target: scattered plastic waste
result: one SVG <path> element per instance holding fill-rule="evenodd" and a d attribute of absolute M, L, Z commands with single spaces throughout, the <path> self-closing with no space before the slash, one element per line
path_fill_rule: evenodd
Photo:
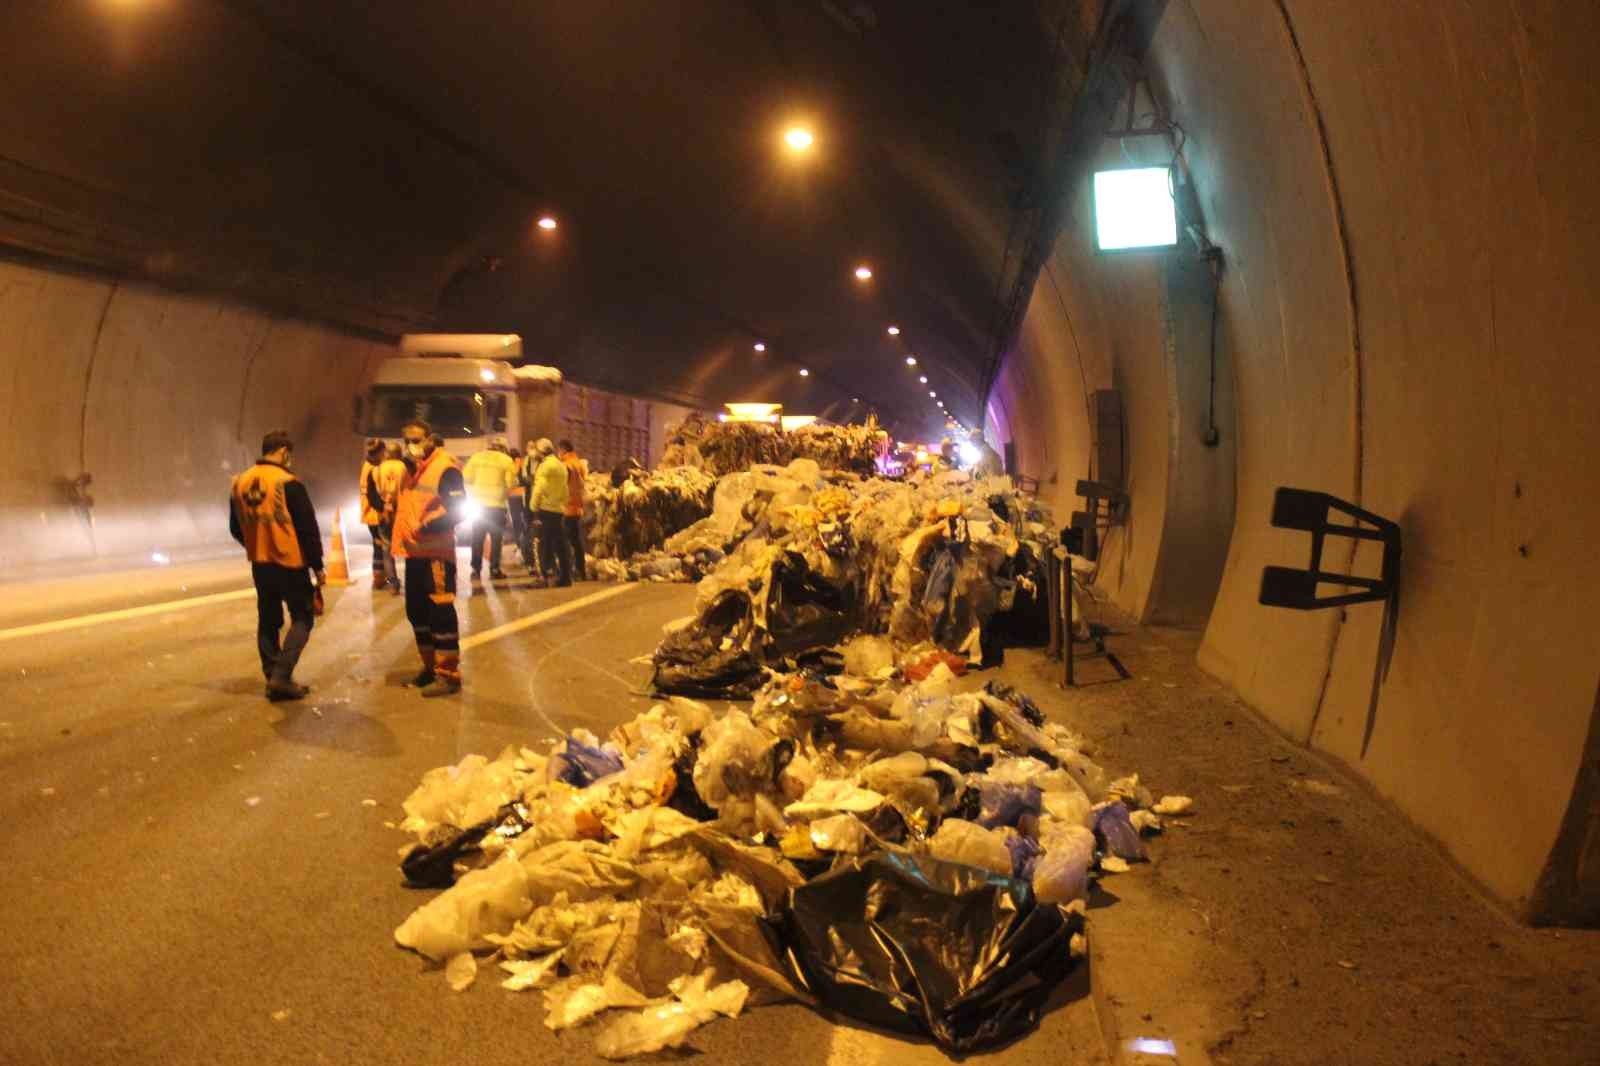
<path fill-rule="evenodd" d="M 463 952 L 450 958 L 446 966 L 446 978 L 450 988 L 458 993 L 464 991 L 475 982 L 477 974 L 477 962 L 475 956 L 468 952 Z"/>
<path fill-rule="evenodd" d="M 1156 815 L 1180 815 L 1190 813 L 1193 806 L 1193 801 L 1189 796 L 1175 795 L 1168 795 L 1163 797 L 1149 809 Z"/>
<path fill-rule="evenodd" d="M 661 702 L 602 737 L 577 729 L 537 748 L 514 746 L 428 771 L 403 805 L 401 868 L 411 888 L 435 890 L 393 933 L 397 944 L 444 965 L 451 988 L 469 987 L 481 963 L 498 966 L 505 992 L 541 991 L 550 1030 L 595 1025 L 595 1051 L 613 1059 L 683 1047 L 700 1025 L 778 1000 L 820 1003 L 869 1023 L 927 1035 L 958 1055 L 1011 1040 L 1033 1028 L 1050 992 L 1086 950 L 1084 905 L 1092 875 L 1126 871 L 1167 814 L 1186 814 L 1193 802 L 1179 795 L 1155 802 L 1136 774 L 1113 778 L 1094 762 L 1092 749 L 1015 689 L 967 675 L 993 652 L 983 634 L 1003 611 L 996 588 L 1020 602 L 1028 558 L 1054 549 L 1045 517 L 1002 478 L 977 482 L 954 472 L 903 484 L 839 473 L 820 459 L 791 457 L 786 466 L 755 464 L 716 481 L 702 516 L 664 538 L 663 553 L 722 553 L 700 583 L 695 614 L 668 624 L 651 662 Z M 714 710 L 697 698 L 751 699 L 749 706 Z"/>

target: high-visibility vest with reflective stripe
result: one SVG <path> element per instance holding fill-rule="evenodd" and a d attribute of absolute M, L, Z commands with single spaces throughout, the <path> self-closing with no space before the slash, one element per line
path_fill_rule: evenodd
<path fill-rule="evenodd" d="M 270 563 L 293 569 L 303 568 L 305 564 L 300 544 L 287 506 L 285 486 L 297 479 L 283 467 L 267 462 L 259 462 L 233 479 L 232 494 L 248 557 L 254 563 Z"/>
<path fill-rule="evenodd" d="M 375 475 L 377 467 L 368 460 L 363 460 L 359 481 L 361 524 L 371 526 L 379 523 L 382 519 L 381 511 L 374 509 L 370 503 L 368 493 L 369 480 Z"/>
<path fill-rule="evenodd" d="M 423 532 L 423 527 L 446 512 L 446 506 L 438 490 L 444 472 L 457 466 L 453 458 L 441 448 L 423 461 L 403 479 L 398 497 L 393 539 L 393 550 L 396 557 L 454 559 L 456 548 L 454 525 L 446 525 L 443 532 Z M 406 543 L 413 534 L 416 538 L 414 545 Z"/>

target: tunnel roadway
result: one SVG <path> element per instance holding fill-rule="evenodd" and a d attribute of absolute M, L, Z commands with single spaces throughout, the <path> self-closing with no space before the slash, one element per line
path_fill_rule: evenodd
<path fill-rule="evenodd" d="M 403 888 L 397 866 L 399 805 L 424 771 L 466 755 L 544 739 L 558 727 L 586 726 L 600 733 L 650 706 L 641 692 L 649 667 L 629 661 L 653 649 L 662 623 L 691 609 L 690 586 L 581 584 L 569 589 L 493 588 L 461 600 L 466 686 L 459 698 L 427 701 L 399 685 L 417 666 L 400 599 L 356 585 L 333 591 L 297 675 L 314 690 L 303 704 L 265 702 L 253 644 L 254 608 L 243 564 L 215 563 L 29 587 L 0 616 L 0 836 L 6 897 L 0 903 L 0 1063 L 519 1063 L 590 1060 L 592 1033 L 545 1030 L 540 995 L 504 993 L 488 968 L 465 994 L 449 992 L 442 973 L 392 944 L 392 930 L 427 895 Z M 691 1041 L 713 1061 L 750 1062 L 780 1050 L 788 1063 L 943 1062 L 936 1049 L 830 1022 L 800 1006 L 776 1006 L 703 1028 Z M 996 1061 L 1031 1061 L 1042 1040 L 1065 1062 L 1101 1061 L 1091 1005 L 1083 999 L 1051 1014 L 1041 1033 L 995 1055 Z M 212 598 L 177 611 L 160 605 L 195 594 Z"/>

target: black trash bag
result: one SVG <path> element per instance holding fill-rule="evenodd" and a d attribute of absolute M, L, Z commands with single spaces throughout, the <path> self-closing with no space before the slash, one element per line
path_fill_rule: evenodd
<path fill-rule="evenodd" d="M 795 669 L 787 672 L 796 672 L 803 671 L 821 676 L 830 676 L 844 673 L 845 667 L 844 655 L 832 649 L 819 647 L 807 650 L 795 655 L 791 661 Z"/>
<path fill-rule="evenodd" d="M 400 867 L 408 885 L 413 887 L 448 888 L 455 883 L 454 865 L 460 859 L 477 852 L 483 838 L 495 823 L 492 818 L 467 828 L 445 825 L 436 827 L 428 833 L 425 842 L 414 845 L 401 860 Z"/>
<path fill-rule="evenodd" d="M 715 821 L 720 814 L 704 802 L 693 781 L 693 772 L 702 743 L 702 734 L 697 731 L 688 736 L 689 744 L 673 763 L 675 782 L 674 790 L 666 805 L 690 818 L 703 822 Z"/>
<path fill-rule="evenodd" d="M 1074 965 L 1068 942 L 1083 928 L 1083 918 L 1054 905 L 1036 903 L 1028 883 L 959 864 L 899 853 L 879 853 L 857 859 L 792 890 L 783 933 L 788 964 L 797 983 L 828 1007 L 871 1024 L 898 1031 L 928 1035 L 948 1052 L 968 1053 L 1009 1041 L 1035 1028 L 1046 999 Z"/>
<path fill-rule="evenodd" d="M 449 825 L 439 825 L 429 832 L 424 842 L 413 846 L 401 860 L 401 869 L 409 886 L 447 888 L 455 883 L 455 864 L 480 854 L 482 841 L 491 834 L 507 840 L 520 836 L 529 826 L 527 809 L 519 802 L 514 801 L 500 807 L 494 816 L 465 829 Z"/>
<path fill-rule="evenodd" d="M 809 567 L 803 555 L 789 550 L 774 563 L 771 573 L 766 620 L 773 650 L 782 656 L 812 648 L 837 644 L 852 631 L 856 614 L 855 586 L 849 581 L 837 586 Z"/>
<path fill-rule="evenodd" d="M 654 653 L 655 672 L 651 683 L 657 693 L 704 698 L 749 699 L 765 683 L 765 669 L 749 645 L 750 605 L 748 594 L 731 588 L 718 595 L 695 622 L 668 635 Z M 722 645 L 724 638 L 731 638 L 731 646 L 724 651 Z"/>
<path fill-rule="evenodd" d="M 1046 723 L 1045 715 L 1030 698 L 1012 686 L 992 680 L 986 684 L 984 691 L 1018 708 L 1023 717 L 1032 725 L 1041 729 Z"/>

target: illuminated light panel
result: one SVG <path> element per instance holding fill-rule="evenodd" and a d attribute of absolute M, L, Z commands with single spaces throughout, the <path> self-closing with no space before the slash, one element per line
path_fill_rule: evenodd
<path fill-rule="evenodd" d="M 901 331 L 897 326 L 892 325 L 887 328 L 888 335 L 895 336 L 899 335 Z"/>
<path fill-rule="evenodd" d="M 906 356 L 905 362 L 907 366 L 917 366 L 917 360 L 915 356 Z"/>
<path fill-rule="evenodd" d="M 867 266 L 863 264 L 855 268 L 854 275 L 857 280 L 865 282 L 872 279 L 873 275 L 873 271 Z"/>
<path fill-rule="evenodd" d="M 785 143 L 792 151 L 803 152 L 808 150 L 813 146 L 815 139 L 813 133 L 805 127 L 795 126 L 785 131 L 784 136 Z"/>
<path fill-rule="evenodd" d="M 798 372 L 800 377 L 809 377 L 810 373 L 809 369 L 805 368 L 801 368 Z"/>
<path fill-rule="evenodd" d="M 926 375 L 919 375 L 919 382 L 923 384 L 928 384 L 928 379 Z"/>
<path fill-rule="evenodd" d="M 554 231 L 558 226 L 558 222 L 554 217 L 546 215 L 539 218 L 537 224 L 540 229 L 547 231 Z"/>
<path fill-rule="evenodd" d="M 1094 174 L 1093 183 L 1097 249 L 1103 251 L 1174 247 L 1177 242 L 1176 208 L 1171 189 L 1171 172 L 1169 167 L 1144 167 L 1099 171 Z"/>
<path fill-rule="evenodd" d="M 782 404 L 773 403 L 739 402 L 723 404 L 729 416 L 727 421 L 744 422 L 776 422 L 782 409 Z"/>
<path fill-rule="evenodd" d="M 757 352 L 766 352 L 766 346 L 764 343 L 758 342 L 753 345 L 753 349 Z"/>

